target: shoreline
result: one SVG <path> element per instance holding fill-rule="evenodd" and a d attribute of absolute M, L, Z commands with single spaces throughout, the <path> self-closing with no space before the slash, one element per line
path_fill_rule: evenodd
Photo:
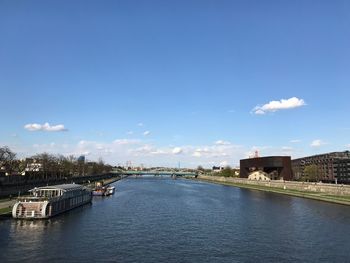
<path fill-rule="evenodd" d="M 2 218 L 6 218 L 11 217 L 12 212 L 12 208 L 17 199 L 15 196 L 11 201 L 9 198 L 8 198 L 1 200 L 0 201 L 0 219 Z M 118 176 L 116 177 L 110 178 L 102 180 L 104 185 L 106 185 L 114 183 L 122 179 L 122 177 Z M 89 184 L 86 183 L 82 184 L 91 189 L 95 186 L 93 186 L 94 182 L 93 182 Z"/>
<path fill-rule="evenodd" d="M 270 192 L 280 194 L 309 199 L 321 201 L 325 202 L 338 204 L 350 206 L 350 196 L 345 196 L 333 195 L 321 193 L 315 193 L 311 192 L 280 188 L 263 186 L 257 185 L 253 185 L 231 182 L 215 180 L 215 177 L 211 180 L 202 178 L 196 178 L 195 181 L 200 181 L 235 187 L 260 191 Z"/>

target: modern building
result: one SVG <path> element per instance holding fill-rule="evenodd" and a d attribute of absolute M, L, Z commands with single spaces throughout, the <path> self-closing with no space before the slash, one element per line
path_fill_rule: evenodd
<path fill-rule="evenodd" d="M 212 169 L 213 172 L 219 172 L 223 170 L 224 168 L 225 167 L 217 166 L 213 166 Z"/>
<path fill-rule="evenodd" d="M 85 162 L 85 157 L 86 156 L 83 155 L 79 156 L 77 160 L 79 162 L 77 163 L 81 163 L 84 164 Z"/>
<path fill-rule="evenodd" d="M 295 179 L 299 179 L 305 177 L 305 167 L 312 165 L 316 165 L 319 179 L 323 182 L 327 182 L 350 183 L 350 151 L 345 151 L 343 152 L 334 152 L 316 155 L 300 158 L 292 160 L 292 167 Z"/>
<path fill-rule="evenodd" d="M 350 184 L 350 159 L 337 159 L 335 163 L 334 164 L 334 175 L 337 181 L 337 182 L 341 183 Z"/>
<path fill-rule="evenodd" d="M 266 176 L 263 178 L 268 178 L 272 180 L 293 180 L 293 175 L 291 165 L 291 156 L 269 156 L 267 157 L 257 157 L 245 159 L 240 160 L 240 178 L 249 178 L 249 175 L 257 171 L 263 172 Z"/>
<path fill-rule="evenodd" d="M 26 172 L 38 172 L 43 170 L 43 165 L 40 160 L 33 158 L 26 158 L 25 161 L 26 166 L 25 169 Z"/>

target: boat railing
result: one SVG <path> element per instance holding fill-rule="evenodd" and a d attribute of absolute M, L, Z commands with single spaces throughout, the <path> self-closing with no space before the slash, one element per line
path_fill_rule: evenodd
<path fill-rule="evenodd" d="M 36 218 L 41 217 L 41 213 L 40 211 L 30 210 L 29 211 L 25 211 L 24 214 L 24 216 L 28 218 L 29 217 L 31 217 Z"/>
<path fill-rule="evenodd" d="M 62 199 L 62 196 L 52 197 L 41 197 L 29 196 L 27 197 L 18 197 L 17 200 L 23 202 L 40 202 L 47 201 L 51 200 L 49 201 L 54 201 Z"/>

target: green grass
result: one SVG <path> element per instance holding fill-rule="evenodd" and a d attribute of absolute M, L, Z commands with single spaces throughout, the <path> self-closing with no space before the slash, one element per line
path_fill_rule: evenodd
<path fill-rule="evenodd" d="M 5 208 L 1 208 L 0 211 L 0 215 L 7 214 L 11 213 L 12 207 L 7 207 Z"/>
<path fill-rule="evenodd" d="M 317 200 L 330 202 L 347 205 L 350 205 L 350 196 L 338 196 L 332 195 L 316 192 L 312 192 L 302 191 L 290 189 L 285 189 L 273 187 L 269 187 L 256 185 L 250 185 L 238 183 L 226 182 L 215 181 L 202 179 L 198 179 L 208 182 L 226 185 L 255 190 L 270 192 L 284 194 L 293 196 L 313 199 Z"/>

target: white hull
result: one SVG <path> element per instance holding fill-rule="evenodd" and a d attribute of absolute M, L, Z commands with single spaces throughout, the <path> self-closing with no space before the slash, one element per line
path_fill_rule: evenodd
<path fill-rule="evenodd" d="M 111 187 L 107 187 L 106 192 L 105 196 L 106 194 L 108 196 L 109 195 L 113 195 L 115 192 L 115 187 L 113 186 L 109 186 Z"/>
<path fill-rule="evenodd" d="M 62 191 L 57 196 L 49 197 L 36 196 L 32 197 L 25 197 L 15 203 L 12 210 L 12 214 L 13 218 L 26 219 L 42 219 L 49 218 L 80 206 L 91 202 L 92 198 L 91 192 L 84 188 L 77 185 L 75 188 L 71 187 L 71 189 L 63 189 L 51 187 L 41 188 L 35 188 L 34 190 L 37 192 L 41 190 L 46 192 L 55 191 L 58 193 L 57 191 Z"/>

